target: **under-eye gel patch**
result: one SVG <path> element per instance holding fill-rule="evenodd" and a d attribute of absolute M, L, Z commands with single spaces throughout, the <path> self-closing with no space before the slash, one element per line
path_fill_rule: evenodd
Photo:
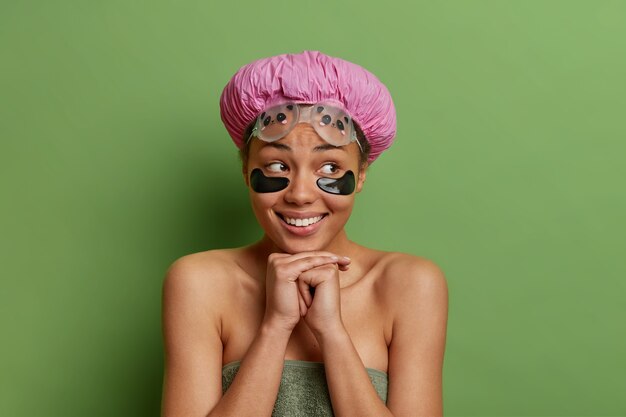
<path fill-rule="evenodd" d="M 327 178 L 323 177 L 318 179 L 317 182 L 318 187 L 324 191 L 332 194 L 347 195 L 352 194 L 355 189 L 355 185 L 356 185 L 354 173 L 350 170 L 341 177 L 336 179 L 332 178 Z"/>
<path fill-rule="evenodd" d="M 289 184 L 289 179 L 285 177 L 268 177 L 264 175 L 261 169 L 255 168 L 251 173 L 250 179 L 250 183 L 253 190 L 258 193 L 268 193 L 280 191 L 286 188 Z"/>

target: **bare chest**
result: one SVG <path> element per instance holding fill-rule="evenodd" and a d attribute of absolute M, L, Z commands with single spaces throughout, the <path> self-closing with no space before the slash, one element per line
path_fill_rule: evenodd
<path fill-rule="evenodd" d="M 387 372 L 388 366 L 388 349 L 391 332 L 391 319 L 388 309 L 383 305 L 382 298 L 376 292 L 376 286 L 367 281 L 340 290 L 342 320 L 356 350 L 365 366 Z M 243 359 L 258 331 L 265 313 L 265 295 L 262 289 L 249 289 L 235 296 L 238 301 L 232 304 L 232 310 L 223 315 L 222 328 L 223 354 L 223 364 Z M 293 330 L 285 354 L 285 359 L 294 359 L 306 361 L 323 362 L 323 358 L 319 344 L 314 336 L 302 320 Z"/>

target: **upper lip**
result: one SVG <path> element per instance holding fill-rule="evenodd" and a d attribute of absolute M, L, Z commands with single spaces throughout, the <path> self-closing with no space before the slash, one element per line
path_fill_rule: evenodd
<path fill-rule="evenodd" d="M 276 213 L 283 216 L 284 217 L 292 218 L 293 219 L 305 219 L 312 218 L 324 215 L 328 213 L 312 212 L 302 212 L 282 211 L 276 211 Z"/>

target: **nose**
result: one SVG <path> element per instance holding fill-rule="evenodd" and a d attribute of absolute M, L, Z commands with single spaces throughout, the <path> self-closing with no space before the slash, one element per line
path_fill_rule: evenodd
<path fill-rule="evenodd" d="M 292 178 L 284 196 L 285 201 L 291 204 L 298 205 L 305 205 L 310 204 L 316 201 L 318 197 L 317 187 L 315 181 L 316 181 L 316 177 L 305 172 L 301 172 L 294 176 Z"/>

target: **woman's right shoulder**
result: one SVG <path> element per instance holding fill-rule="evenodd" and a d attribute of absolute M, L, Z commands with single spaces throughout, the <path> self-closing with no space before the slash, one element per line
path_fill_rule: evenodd
<path fill-rule="evenodd" d="M 193 253 L 181 256 L 171 263 L 166 272 L 164 280 L 164 286 L 183 286 L 197 291 L 210 290 L 214 292 L 217 290 L 226 290 L 233 285 L 233 280 L 228 278 L 233 276 L 233 269 L 238 268 L 237 260 L 240 249 L 236 248 L 233 249 L 216 249 Z"/>

